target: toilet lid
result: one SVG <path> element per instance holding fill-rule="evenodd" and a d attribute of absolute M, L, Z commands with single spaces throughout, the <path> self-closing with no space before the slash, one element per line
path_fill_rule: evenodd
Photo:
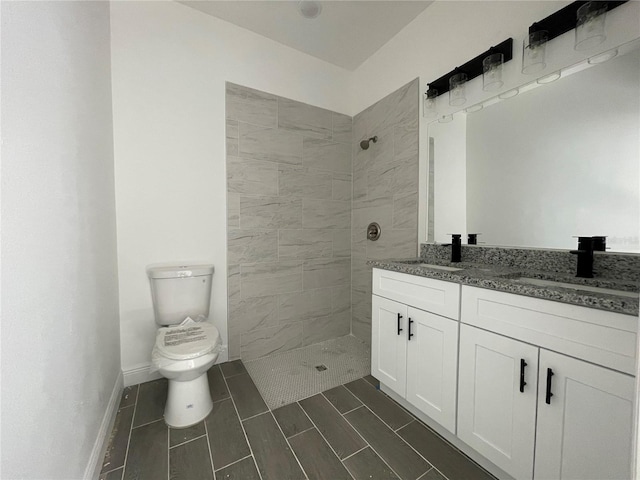
<path fill-rule="evenodd" d="M 178 360 L 182 360 L 194 358 L 204 355 L 213 351 L 220 342 L 220 337 L 217 328 L 209 323 L 205 322 L 199 322 L 183 326 L 165 327 L 159 329 L 157 334 L 156 347 L 165 357 Z"/>

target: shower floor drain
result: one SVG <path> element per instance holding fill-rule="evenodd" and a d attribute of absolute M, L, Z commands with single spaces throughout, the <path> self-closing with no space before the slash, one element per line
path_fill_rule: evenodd
<path fill-rule="evenodd" d="M 323 364 L 315 366 L 315 369 L 321 372 L 327 370 L 327 367 L 324 365 Z"/>

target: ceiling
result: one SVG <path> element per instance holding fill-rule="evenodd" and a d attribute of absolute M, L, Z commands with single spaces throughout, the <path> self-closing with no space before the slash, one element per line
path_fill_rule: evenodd
<path fill-rule="evenodd" d="M 207 0 L 183 1 L 179 2 L 207 14 L 214 16 L 345 69 L 354 70 L 422 12 L 433 1 L 419 0 L 372 1 L 358 0 L 320 1 L 322 13 L 315 19 L 304 18 L 298 11 L 299 0 L 264 0 L 260 1 L 244 0 Z"/>

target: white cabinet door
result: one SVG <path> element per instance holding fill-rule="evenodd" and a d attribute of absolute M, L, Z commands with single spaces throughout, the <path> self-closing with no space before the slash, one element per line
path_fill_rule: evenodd
<path fill-rule="evenodd" d="M 407 352 L 407 394 L 406 399 L 424 413 L 455 434 L 456 381 L 457 365 L 458 322 L 424 311 L 409 307 L 408 311 Z"/>
<path fill-rule="evenodd" d="M 406 364 L 407 342 L 407 306 L 373 294 L 372 299 L 372 334 L 371 357 L 371 371 L 373 376 L 400 395 L 405 398 L 406 390 Z"/>
<path fill-rule="evenodd" d="M 458 417 L 458 437 L 506 472 L 519 480 L 532 479 L 535 435 L 538 348 L 518 341 L 462 324 L 460 328 L 460 339 Z"/>
<path fill-rule="evenodd" d="M 633 377 L 542 349 L 540 353 L 540 360 L 535 478 L 542 480 L 553 479 L 598 480 L 631 479 L 631 463 L 634 381 Z"/>

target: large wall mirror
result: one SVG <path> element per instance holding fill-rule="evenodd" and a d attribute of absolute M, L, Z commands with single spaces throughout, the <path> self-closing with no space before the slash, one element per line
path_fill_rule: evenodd
<path fill-rule="evenodd" d="M 428 236 L 430 241 L 448 242 L 450 233 L 480 233 L 479 242 L 492 245 L 570 249 L 576 246 L 575 236 L 606 235 L 610 251 L 640 252 L 640 42 L 636 41 L 620 47 L 618 56 L 594 66 L 585 61 L 564 70 L 560 79 L 541 86 L 534 82 L 514 97 L 486 102 L 481 110 L 471 113 L 457 112 L 450 123 L 433 123 L 428 126 L 429 146 L 429 203 Z"/>

